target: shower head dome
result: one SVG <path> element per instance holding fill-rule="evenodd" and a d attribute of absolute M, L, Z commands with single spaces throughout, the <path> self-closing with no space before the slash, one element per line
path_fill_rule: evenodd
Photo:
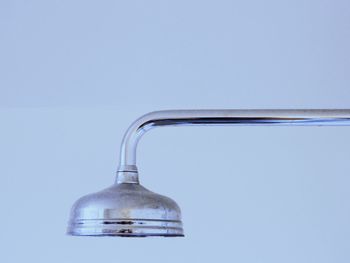
<path fill-rule="evenodd" d="M 137 183 L 122 183 L 113 185 L 99 192 L 87 195 L 76 201 L 72 208 L 67 233 L 76 236 L 126 236 L 130 237 L 157 236 L 183 236 L 183 232 L 181 218 L 181 213 L 177 204 L 169 198 L 152 192 Z"/>

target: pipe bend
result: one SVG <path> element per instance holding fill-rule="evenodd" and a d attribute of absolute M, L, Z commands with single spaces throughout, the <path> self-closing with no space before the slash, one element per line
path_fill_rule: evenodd
<path fill-rule="evenodd" d="M 183 124 L 189 125 L 197 119 L 215 117 L 217 118 L 232 117 L 233 112 L 245 112 L 245 110 L 242 111 L 238 110 L 162 110 L 158 111 L 153 111 L 143 115 L 134 121 L 129 127 L 125 133 L 121 144 L 120 155 L 120 161 L 118 169 L 118 172 L 133 172 L 137 173 L 136 160 L 136 152 L 138 143 L 140 139 L 146 132 L 155 127 L 160 126 L 169 126 Z"/>
<path fill-rule="evenodd" d="M 120 151 L 120 163 L 118 169 L 118 173 L 122 172 L 137 173 L 136 160 L 136 152 L 138 143 L 140 139 L 146 132 L 154 127 L 157 120 L 161 120 L 170 116 L 167 115 L 175 111 L 167 110 L 162 111 L 154 111 L 143 115 L 134 121 L 129 127 L 126 131 L 122 140 Z"/>

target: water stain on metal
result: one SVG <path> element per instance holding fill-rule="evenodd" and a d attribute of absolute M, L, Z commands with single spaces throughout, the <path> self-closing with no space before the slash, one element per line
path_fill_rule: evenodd
<path fill-rule="evenodd" d="M 125 234 L 123 233 L 132 234 L 133 233 L 131 229 L 122 229 L 118 231 L 118 233 L 122 233 Z"/>
<path fill-rule="evenodd" d="M 132 221 L 120 221 L 114 222 L 108 221 L 104 221 L 103 224 L 110 224 L 125 225 L 131 225 L 135 223 Z"/>
<path fill-rule="evenodd" d="M 131 225 L 135 223 L 132 221 L 118 221 L 120 222 L 116 222 L 116 224 L 125 225 Z"/>

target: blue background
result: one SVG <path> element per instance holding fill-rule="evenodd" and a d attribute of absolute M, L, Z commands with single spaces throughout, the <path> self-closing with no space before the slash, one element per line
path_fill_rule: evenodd
<path fill-rule="evenodd" d="M 235 262 L 350 262 L 350 254 L 349 127 L 210 127 L 165 128 L 152 131 L 142 139 L 139 150 L 139 169 L 142 183 L 151 190 L 172 197 L 182 208 L 186 237 L 137 239 L 67 237 L 65 231 L 71 204 L 82 195 L 102 189 L 113 182 L 119 151 L 119 145 L 124 132 L 133 120 L 148 111 L 181 108 L 349 108 L 350 85 L 350 2 L 337 0 L 263 1 L 13 1 L 1 0 L 0 7 L 0 199 L 1 210 L 0 261 L 5 262 L 122 262 L 212 262 L 216 260 Z"/>

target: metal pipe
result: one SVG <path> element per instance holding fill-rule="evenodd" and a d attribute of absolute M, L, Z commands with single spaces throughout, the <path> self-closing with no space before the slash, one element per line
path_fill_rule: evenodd
<path fill-rule="evenodd" d="M 137 144 L 141 137 L 149 130 L 156 127 L 171 126 L 204 126 L 208 125 L 212 126 L 216 125 L 245 126 L 317 126 L 350 126 L 350 109 L 296 109 L 292 110 L 282 109 L 263 110 L 259 109 L 243 110 L 228 109 L 218 110 L 168 110 L 151 112 L 139 118 L 129 127 L 124 136 L 121 147 L 120 156 L 120 163 L 117 174 L 117 183 L 138 183 L 138 177 L 136 161 Z"/>

